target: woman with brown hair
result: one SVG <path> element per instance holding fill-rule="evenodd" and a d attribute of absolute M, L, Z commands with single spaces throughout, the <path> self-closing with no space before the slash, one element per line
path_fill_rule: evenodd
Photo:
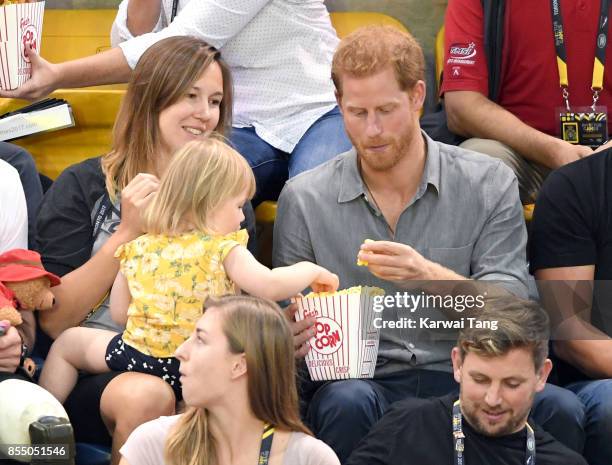
<path fill-rule="evenodd" d="M 172 37 L 159 42 L 144 54 L 136 67 L 115 124 L 112 151 L 104 156 L 83 161 L 65 170 L 54 183 L 43 200 L 38 221 L 39 248 L 46 269 L 62 277 L 62 284 L 53 288 L 56 301 L 54 309 L 40 315 L 41 328 L 54 339 L 66 329 L 80 325 L 117 331 L 123 330 L 110 317 L 108 295 L 119 268 L 119 260 L 113 256 L 118 247 L 142 234 L 140 214 L 151 199 L 174 152 L 190 141 L 205 139 L 214 131 L 222 134 L 230 124 L 232 103 L 230 76 L 216 49 L 201 40 L 190 37 Z M 99 443 L 110 442 L 107 431 L 113 436 L 114 461 L 118 460 L 117 450 L 136 426 L 160 415 L 174 414 L 175 400 L 172 390 L 159 378 L 144 373 L 111 373 L 81 377 L 65 404 L 78 441 Z"/>
<path fill-rule="evenodd" d="M 122 458 L 121 465 L 219 465 L 223 464 L 246 465 L 339 465 L 339 461 L 329 446 L 311 436 L 299 418 L 292 336 L 288 322 L 277 305 L 267 300 L 243 296 L 232 296 L 207 301 L 205 314 L 199 320 L 191 337 L 177 349 L 176 355 L 179 360 L 183 395 L 188 408 L 182 415 L 161 418 L 142 425 L 135 430 L 121 450 Z"/>

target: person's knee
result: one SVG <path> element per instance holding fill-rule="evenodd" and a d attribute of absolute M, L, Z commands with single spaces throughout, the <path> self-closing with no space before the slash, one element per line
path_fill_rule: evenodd
<path fill-rule="evenodd" d="M 593 425 L 598 429 L 603 429 L 612 433 L 612 380 L 599 380 L 593 382 L 586 394 L 578 394 L 585 406 L 589 424 Z"/>
<path fill-rule="evenodd" d="M 159 417 L 175 414 L 175 395 L 169 385 L 159 378 L 150 375 L 127 373 L 114 379 L 109 384 L 102 395 L 100 407 L 105 420 L 113 425 L 114 429 L 118 429 L 130 431 L 145 422 Z"/>
<path fill-rule="evenodd" d="M 520 157 L 508 146 L 496 140 L 491 139 L 471 138 L 460 144 L 461 148 L 488 155 L 492 157 L 500 159 L 508 163 L 506 164 L 515 165 Z"/>
<path fill-rule="evenodd" d="M 547 384 L 545 390 L 541 393 L 537 395 L 534 403 L 532 416 L 534 420 L 550 434 L 563 444 L 579 453 L 582 453 L 585 439 L 585 434 L 584 429 L 586 416 L 584 407 L 580 400 L 573 392 L 558 386 Z"/>
<path fill-rule="evenodd" d="M 36 166 L 32 155 L 25 149 L 17 145 L 4 142 L 0 142 L 0 158 L 6 161 L 15 167 L 19 172 L 21 169 L 30 170 L 36 170 Z"/>
<path fill-rule="evenodd" d="M 79 332 L 83 328 L 79 327 L 72 327 L 68 328 L 61 333 L 53 343 L 51 347 L 50 354 L 53 354 L 55 356 L 61 356 L 64 358 L 68 355 L 73 352 L 74 344 Z"/>
<path fill-rule="evenodd" d="M 577 426 L 582 428 L 585 421 L 585 410 L 583 405 L 579 398 L 571 391 L 554 385 L 549 384 L 543 392 L 537 397 L 534 406 L 534 415 L 540 423 L 545 423 L 550 420 L 563 424 Z"/>
<path fill-rule="evenodd" d="M 335 381 L 326 385 L 319 389 L 313 398 L 310 407 L 314 415 L 324 416 L 339 413 L 348 418 L 365 413 L 373 409 L 377 402 L 377 396 L 375 391 L 369 383 L 358 380 Z"/>

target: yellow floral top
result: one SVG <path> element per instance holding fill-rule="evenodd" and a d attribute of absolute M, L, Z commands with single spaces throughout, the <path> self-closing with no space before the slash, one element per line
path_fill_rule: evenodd
<path fill-rule="evenodd" d="M 189 337 L 202 313 L 203 304 L 208 296 L 219 296 L 236 293 L 234 285 L 225 272 L 223 261 L 236 245 L 246 245 L 248 238 L 247 230 L 241 230 L 224 236 L 212 236 L 199 232 L 192 232 L 177 236 L 156 235 L 146 234 L 118 248 L 115 255 L 121 262 L 120 268 L 127 280 L 132 299 L 128 309 L 128 318 L 123 338 L 126 343 L 144 354 L 156 357 L 172 357 L 177 347 Z"/>

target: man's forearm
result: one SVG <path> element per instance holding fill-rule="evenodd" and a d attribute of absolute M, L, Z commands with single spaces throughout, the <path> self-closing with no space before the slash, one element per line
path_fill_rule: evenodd
<path fill-rule="evenodd" d="M 468 91 L 454 91 L 445 93 L 445 104 L 448 117 L 449 129 L 458 134 L 468 137 L 474 137 L 497 140 L 507 145 L 526 158 L 549 167 L 561 166 L 558 159 L 563 149 L 563 141 L 533 128 L 524 123 L 511 113 L 478 92 Z"/>
<path fill-rule="evenodd" d="M 130 32 L 134 36 L 141 35 L 152 31 L 157 23 L 161 13 L 161 0 L 129 0 L 127 12 L 127 26 Z"/>
<path fill-rule="evenodd" d="M 555 354 L 559 357 L 577 368 L 591 378 L 612 378 L 612 339 L 600 334 L 598 339 L 590 339 L 554 341 Z M 594 334 L 593 337 L 598 337 Z"/>
<path fill-rule="evenodd" d="M 130 78 L 132 71 L 127 62 L 120 47 L 116 47 L 104 52 L 94 55 L 62 63 L 56 64 L 58 75 L 58 82 L 56 88 L 71 88 L 120 83 L 127 82 Z"/>

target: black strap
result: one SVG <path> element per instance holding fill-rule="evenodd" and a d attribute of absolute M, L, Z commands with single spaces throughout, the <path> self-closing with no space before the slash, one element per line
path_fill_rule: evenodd
<path fill-rule="evenodd" d="M 174 22 L 173 21 L 177 14 L 178 6 L 178 0 L 173 0 L 173 4 L 171 14 L 170 22 Z"/>
<path fill-rule="evenodd" d="M 505 19 L 505 0 L 481 0 L 483 10 L 484 28 L 484 45 L 487 58 L 488 68 L 489 82 L 488 97 L 491 101 L 496 102 L 499 96 L 501 79 L 502 55 L 504 35 Z"/>
<path fill-rule="evenodd" d="M 454 445 L 454 465 L 466 465 L 464 457 L 465 443 L 465 436 L 462 427 L 462 413 L 460 407 L 460 401 L 458 400 L 453 403 L 452 418 L 452 425 Z M 527 422 L 526 424 L 527 433 L 525 460 L 525 465 L 536 465 L 535 437 L 534 432 L 531 426 Z"/>
<path fill-rule="evenodd" d="M 269 460 L 270 453 L 272 445 L 273 437 L 275 430 L 274 426 L 265 423 L 261 442 L 258 465 L 267 465 Z"/>

